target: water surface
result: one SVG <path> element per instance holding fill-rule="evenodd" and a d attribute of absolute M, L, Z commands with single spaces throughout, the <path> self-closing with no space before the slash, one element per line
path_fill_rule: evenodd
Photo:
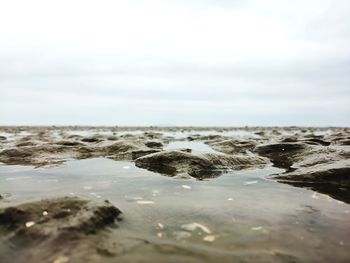
<path fill-rule="evenodd" d="M 36 168 L 21 166 L 0 165 L 0 192 L 7 195 L 6 201 L 0 202 L 1 206 L 52 197 L 67 195 L 99 200 L 107 199 L 124 212 L 124 218 L 118 229 L 112 231 L 112 237 L 118 238 L 122 235 L 132 239 L 150 240 L 183 246 L 190 250 L 199 247 L 212 253 L 231 253 L 235 251 L 268 251 L 272 253 L 281 252 L 294 255 L 303 260 L 317 262 L 330 262 L 336 254 L 336 262 L 345 262 L 349 259 L 350 239 L 350 205 L 306 189 L 298 188 L 264 179 L 266 176 L 281 171 L 268 165 L 265 169 L 233 171 L 211 180 L 180 179 L 172 178 L 135 167 L 132 162 L 111 160 L 103 158 L 85 160 L 70 161 L 61 166 L 49 168 Z M 210 230 L 210 234 L 200 229 L 193 231 L 186 231 L 186 225 L 194 223 L 201 224 Z M 205 240 L 208 235 L 214 237 L 209 241 Z M 182 147 L 182 145 L 168 145 L 168 147 Z"/>

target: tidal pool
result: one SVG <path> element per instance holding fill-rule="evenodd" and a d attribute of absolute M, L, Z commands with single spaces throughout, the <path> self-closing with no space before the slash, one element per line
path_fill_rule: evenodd
<path fill-rule="evenodd" d="M 60 166 L 48 168 L 36 168 L 25 166 L 0 165 L 0 191 L 6 198 L 0 202 L 1 207 L 58 196 L 77 196 L 82 198 L 108 200 L 123 212 L 123 219 L 117 229 L 111 230 L 108 239 L 112 242 L 119 242 L 124 249 L 119 258 L 120 262 L 219 262 L 267 262 L 350 262 L 350 205 L 309 190 L 278 183 L 264 178 L 281 170 L 268 165 L 263 169 L 255 169 L 229 172 L 217 178 L 206 180 L 184 179 L 171 178 L 136 167 L 133 162 L 112 160 L 104 158 L 69 161 Z M 194 144 L 192 148 L 202 151 L 207 149 Z M 167 146 L 175 148 L 185 146 L 180 143 Z M 118 258 L 109 258 L 110 262 L 115 262 Z"/>

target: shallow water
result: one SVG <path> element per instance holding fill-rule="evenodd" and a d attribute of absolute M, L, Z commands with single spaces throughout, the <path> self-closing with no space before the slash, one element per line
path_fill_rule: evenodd
<path fill-rule="evenodd" d="M 164 147 L 164 150 L 174 150 L 189 149 L 194 153 L 208 153 L 223 154 L 213 149 L 208 145 L 202 142 L 198 141 L 174 141 L 172 142 L 171 142 Z"/>
<path fill-rule="evenodd" d="M 90 199 L 107 199 L 123 211 L 124 219 L 117 230 L 113 230 L 111 238 L 120 239 L 120 235 L 133 239 L 164 243 L 184 247 L 190 251 L 198 248 L 210 251 L 211 254 L 217 255 L 239 251 L 264 251 L 291 254 L 305 261 L 320 262 L 345 262 L 350 259 L 350 205 L 338 201 L 306 189 L 297 188 L 264 179 L 265 176 L 275 173 L 281 170 L 269 166 L 263 169 L 236 171 L 228 173 L 214 179 L 201 181 L 192 179 L 177 179 L 164 176 L 135 167 L 132 162 L 114 161 L 103 158 L 71 161 L 59 167 L 35 169 L 23 166 L 0 166 L 0 193 L 8 193 L 5 201 L 0 202 L 1 207 L 54 196 L 72 195 Z M 210 230 L 210 234 L 202 230 L 186 231 L 186 224 L 199 223 Z"/>
<path fill-rule="evenodd" d="M 186 131 L 188 130 L 182 131 L 156 131 L 166 136 L 172 137 L 176 139 L 181 139 L 185 138 L 189 136 L 198 135 L 202 136 L 217 135 L 225 136 L 246 137 L 257 138 L 260 136 L 255 134 L 255 133 L 251 131 L 247 131 L 243 129 L 242 130 L 238 130 L 220 131 L 216 129 L 211 130 L 192 130 Z M 110 135 L 121 136 L 129 134 L 132 135 L 141 135 L 146 132 L 153 132 L 152 130 L 144 131 L 136 130 L 124 131 L 120 131 L 100 130 L 96 130 L 90 129 L 88 130 L 70 130 L 65 132 L 69 135 L 90 136 L 97 134 L 98 135 Z"/>

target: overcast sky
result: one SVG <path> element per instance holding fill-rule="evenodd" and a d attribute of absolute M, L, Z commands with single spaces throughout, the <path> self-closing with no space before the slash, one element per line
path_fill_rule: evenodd
<path fill-rule="evenodd" d="M 226 126 L 263 125 L 350 126 L 350 1 L 346 0 L 194 0 L 145 1 L 67 0 L 54 1 L 42 0 L 0 1 L 0 125 L 160 125 L 212 125 Z"/>

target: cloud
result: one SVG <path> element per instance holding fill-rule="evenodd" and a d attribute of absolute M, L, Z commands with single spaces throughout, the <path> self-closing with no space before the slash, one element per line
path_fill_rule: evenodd
<path fill-rule="evenodd" d="M 350 97 L 350 16 L 349 1 L 298 1 L 145 1 L 62 1 L 54 3 L 40 0 L 26 1 L 14 0 L 0 3 L 0 26 L 0 41 L 0 124 L 49 124 L 150 125 L 160 123 L 183 125 L 349 125 L 350 108 L 348 104 Z"/>

